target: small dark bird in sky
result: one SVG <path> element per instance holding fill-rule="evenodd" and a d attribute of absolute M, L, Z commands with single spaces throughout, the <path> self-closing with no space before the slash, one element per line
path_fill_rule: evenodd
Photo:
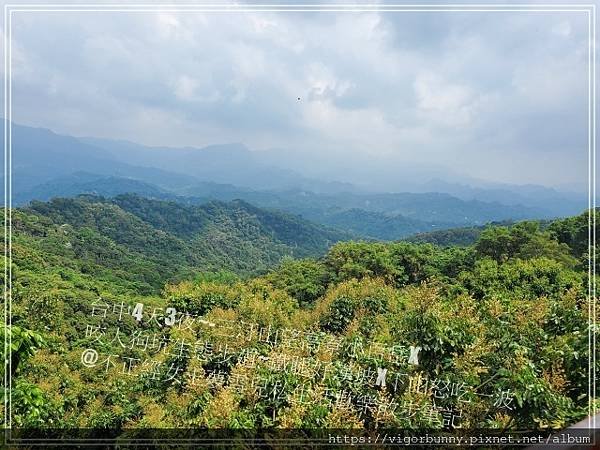
<path fill-rule="evenodd" d="M 296 99 L 299 101 L 302 99 L 299 97 Z"/>

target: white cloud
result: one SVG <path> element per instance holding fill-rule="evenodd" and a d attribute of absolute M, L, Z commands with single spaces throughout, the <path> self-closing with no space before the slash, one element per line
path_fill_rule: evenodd
<path fill-rule="evenodd" d="M 424 73 L 418 75 L 414 83 L 414 87 L 417 99 L 417 105 L 419 116 L 422 120 L 428 120 L 441 125 L 462 127 L 467 126 L 471 123 L 472 117 L 475 112 L 475 102 L 476 96 L 469 87 L 462 85 L 449 83 L 440 76 L 432 73 Z"/>
<path fill-rule="evenodd" d="M 586 133 L 587 77 L 587 20 L 576 15 L 542 14 L 283 13 L 256 13 L 66 14 L 37 14 L 14 16 L 14 120 L 70 134 L 108 136 L 159 145 L 202 145 L 240 140 L 252 147 L 296 148 L 318 156 L 321 148 L 339 148 L 349 155 L 397 155 L 404 159 L 457 164 L 474 175 L 488 174 L 485 157 L 505 158 L 513 164 L 496 164 L 498 179 L 527 182 L 530 161 L 550 151 L 561 173 L 548 172 L 544 179 L 571 181 L 579 176 L 581 165 L 570 167 Z"/>

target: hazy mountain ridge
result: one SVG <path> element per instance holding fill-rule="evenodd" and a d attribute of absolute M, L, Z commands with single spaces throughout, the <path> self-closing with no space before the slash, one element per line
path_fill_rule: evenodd
<path fill-rule="evenodd" d="M 350 184 L 309 179 L 293 170 L 277 168 L 268 164 L 268 152 L 252 152 L 241 144 L 215 145 L 203 149 L 183 148 L 148 147 L 128 142 L 89 138 L 81 139 L 59 135 L 47 130 L 13 125 L 13 204 L 22 205 L 33 199 L 48 200 L 54 197 L 70 197 L 84 193 L 112 197 L 125 193 L 133 193 L 153 199 L 176 201 L 183 204 L 201 204 L 213 200 L 229 201 L 240 199 L 262 208 L 279 209 L 324 225 L 334 226 L 346 231 L 380 239 L 398 239 L 415 233 L 454 227 L 484 224 L 493 221 L 547 218 L 579 212 L 587 206 L 577 195 L 561 193 L 551 189 L 532 186 L 524 187 L 522 195 L 513 194 L 509 187 L 489 190 L 438 180 L 414 187 L 417 192 L 389 193 L 366 192 Z M 427 185 L 439 192 L 427 192 Z"/>
<path fill-rule="evenodd" d="M 508 219 L 514 220 L 544 216 L 543 211 L 526 208 L 513 207 L 476 201 L 467 202 L 445 194 L 434 193 L 414 194 L 317 194 L 300 190 L 280 191 L 256 191 L 215 183 L 201 183 L 186 191 L 198 194 L 193 196 L 178 195 L 138 180 L 116 177 L 106 177 L 83 173 L 78 173 L 42 184 L 38 188 L 15 196 L 14 204 L 22 204 L 33 198 L 45 201 L 55 197 L 71 197 L 81 194 L 89 194 L 113 197 L 126 193 L 131 193 L 157 200 L 175 201 L 183 205 L 200 205 L 214 200 L 226 202 L 240 200 L 271 210 L 278 210 L 301 216 L 313 222 L 337 228 L 356 235 L 386 240 L 394 240 L 416 233 L 457 227 L 472 224 L 478 225 L 493 221 Z"/>
<path fill-rule="evenodd" d="M 152 184 L 137 179 L 112 176 L 106 176 L 84 172 L 77 172 L 59 177 L 35 186 L 29 190 L 23 191 L 18 190 L 13 192 L 13 204 L 18 206 L 24 204 L 33 199 L 43 201 L 47 201 L 57 197 L 73 197 L 82 194 L 96 194 L 101 196 L 110 197 L 125 193 L 133 193 L 152 198 L 163 198 L 167 196 L 175 196 Z"/>
<path fill-rule="evenodd" d="M 351 191 L 357 189 L 349 183 L 324 181 L 305 176 L 290 167 L 284 167 L 261 157 L 264 152 L 253 152 L 241 143 L 211 145 L 201 148 L 148 147 L 125 141 L 117 141 L 93 138 L 81 138 L 82 142 L 91 144 L 109 153 L 118 160 L 129 164 L 150 167 L 160 167 L 166 170 L 195 177 L 196 179 L 224 184 L 232 184 L 260 190 L 299 188 L 308 189 L 318 192 L 338 192 L 342 190 Z"/>
<path fill-rule="evenodd" d="M 357 193 L 400 192 L 426 193 L 433 192 L 446 193 L 465 200 L 477 200 L 515 206 L 520 205 L 540 208 L 550 202 L 560 202 L 560 208 L 567 208 L 562 214 L 573 214 L 585 207 L 586 196 L 581 193 L 559 192 L 555 188 L 533 185 L 513 185 L 486 181 L 455 173 L 442 166 L 407 163 L 392 167 L 383 165 L 378 173 L 373 171 L 378 166 L 365 160 L 358 165 L 373 177 L 381 178 L 393 175 L 400 179 L 406 178 L 408 184 L 397 183 L 387 189 L 367 187 L 368 183 L 360 187 L 339 178 L 354 170 L 344 169 L 346 163 L 343 159 L 334 161 L 341 168 L 335 180 L 331 180 L 332 175 L 320 175 L 321 179 L 303 172 L 319 162 L 308 163 L 307 158 L 300 154 L 282 149 L 262 151 L 252 151 L 243 144 L 239 143 L 211 145 L 203 148 L 149 147 L 125 141 L 114 141 L 109 139 L 83 138 L 83 142 L 90 143 L 110 153 L 118 160 L 132 164 L 154 166 L 221 183 L 232 184 L 260 190 L 270 189 L 283 190 L 294 188 L 327 194 L 347 192 Z M 568 202 L 577 204 L 568 209 Z M 271 177 L 268 183 L 264 177 Z"/>
<path fill-rule="evenodd" d="M 179 188 L 193 183 L 197 180 L 184 174 L 168 172 L 159 167 L 146 167 L 127 164 L 115 159 L 111 153 L 103 149 L 85 143 L 73 137 L 60 135 L 46 129 L 29 127 L 12 124 L 12 183 L 14 195 L 31 190 L 42 184 L 63 176 L 71 175 L 78 172 L 86 172 L 99 175 L 131 178 L 169 188 Z M 0 126 L 0 135 L 4 140 L 4 129 Z"/>
<path fill-rule="evenodd" d="M 540 203 L 551 206 L 553 211 L 559 215 L 573 215 L 587 207 L 587 197 L 581 193 L 569 192 L 560 192 L 552 188 L 530 185 L 513 186 L 489 182 L 485 188 L 456 183 L 451 183 L 438 179 L 434 179 L 420 187 L 425 191 L 444 192 L 464 200 L 477 200 L 491 202 L 497 202 L 507 205 L 520 205 L 530 207 L 539 207 Z"/>

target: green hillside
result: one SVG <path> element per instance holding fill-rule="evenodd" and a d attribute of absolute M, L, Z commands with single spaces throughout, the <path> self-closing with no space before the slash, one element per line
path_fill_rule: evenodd
<path fill-rule="evenodd" d="M 425 229 L 429 230 L 443 228 L 453 228 L 453 224 L 441 222 L 431 223 L 405 217 L 401 215 L 390 215 L 380 212 L 370 211 L 354 208 L 349 210 L 337 211 L 325 214 L 319 218 L 319 222 L 336 228 L 342 230 L 346 230 L 360 236 L 369 237 L 381 240 L 397 240 L 409 235 L 418 233 Z"/>
<path fill-rule="evenodd" d="M 60 199 L 13 211 L 12 312 L 12 334 L 13 418 L 15 426 L 90 428 L 349 428 L 455 429 L 455 425 L 463 428 L 528 429 L 562 428 L 584 417 L 588 410 L 588 283 L 587 214 L 550 223 L 542 229 L 535 221 L 485 228 L 473 245 L 443 247 L 426 243 L 338 242 L 326 252 L 327 245 L 343 236 L 292 217 L 255 208 L 243 202 L 215 203 L 193 208 L 128 195 L 109 200 L 96 197 Z M 97 364 L 83 358 L 90 348 L 101 356 Z M 380 369 L 386 368 L 387 386 L 375 384 Z M 409 354 L 409 347 L 420 347 L 416 361 Z M 247 275 L 243 280 L 225 270 Z M 119 361 L 111 366 L 110 354 Z M 251 278 L 250 272 L 265 271 Z"/>
<path fill-rule="evenodd" d="M 40 252 L 38 269 L 42 270 L 45 264 L 60 269 L 72 268 L 100 280 L 142 293 L 159 292 L 165 282 L 192 276 L 196 272 L 227 270 L 243 275 L 260 273 L 277 264 L 283 256 L 302 257 L 322 255 L 334 242 L 347 238 L 345 234 L 323 228 L 290 215 L 264 211 L 240 201 L 226 203 L 213 202 L 198 206 L 185 206 L 175 203 L 148 199 L 128 194 L 109 199 L 92 196 L 82 196 L 72 199 L 55 199 L 47 203 L 33 201 L 30 206 L 13 212 L 13 247 L 15 262 L 20 263 L 22 258 L 31 264 L 29 252 L 34 250 Z"/>

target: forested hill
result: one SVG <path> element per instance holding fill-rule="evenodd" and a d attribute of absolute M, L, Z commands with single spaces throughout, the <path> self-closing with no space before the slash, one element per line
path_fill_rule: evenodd
<path fill-rule="evenodd" d="M 416 233 L 401 240 L 414 243 L 428 243 L 443 247 L 458 246 L 467 246 L 475 244 L 482 233 L 489 228 L 504 228 L 513 226 L 520 222 L 504 221 L 500 222 L 491 222 L 485 225 L 444 229 L 433 231 Z M 548 229 L 555 230 L 561 226 L 565 226 L 571 222 L 581 220 L 582 215 L 577 217 L 555 220 L 537 220 L 529 222 L 536 222 L 542 231 Z M 579 236 L 583 240 L 586 236 Z M 586 227 L 585 223 L 580 225 Z"/>
<path fill-rule="evenodd" d="M 125 288 L 147 293 L 160 290 L 166 281 L 187 277 L 200 271 L 227 270 L 246 275 L 259 273 L 278 263 L 285 256 L 302 257 L 323 255 L 329 246 L 338 241 L 348 239 L 349 235 L 322 227 L 287 214 L 262 210 L 241 201 L 223 202 L 212 202 L 199 206 L 188 206 L 166 201 L 151 200 L 127 193 L 111 199 L 93 196 L 84 196 L 68 199 L 60 198 L 47 202 L 31 202 L 30 207 L 13 211 L 13 255 L 16 262 L 27 260 L 29 265 L 38 264 L 40 270 L 49 265 L 67 270 L 71 268 Z"/>
<path fill-rule="evenodd" d="M 261 276 L 240 281 L 225 273 L 198 273 L 230 267 L 247 271 L 267 265 L 287 252 L 316 252 L 337 235 L 287 216 L 268 213 L 242 203 L 212 203 L 197 209 L 125 196 L 109 201 L 97 198 L 63 199 L 13 211 L 12 314 L 11 337 L 16 344 L 12 391 L 14 427 L 46 427 L 71 429 L 200 428 L 273 428 L 338 429 L 348 427 L 453 430 L 453 426 L 479 430 L 562 429 L 586 416 L 589 405 L 589 343 L 591 302 L 588 296 L 588 214 L 555 221 L 542 228 L 536 221 L 485 228 L 472 246 L 443 247 L 426 243 L 338 242 L 319 259 L 288 259 Z M 153 313 L 170 309 L 193 319 L 169 326 Z M 385 349 L 408 349 L 416 344 L 421 348 L 416 365 L 394 352 L 390 361 Z M 383 365 L 388 372 L 386 389 L 365 376 Z M 81 356 L 91 349 L 102 355 L 91 368 Z M 460 387 L 460 395 L 445 395 L 443 381 Z M 456 422 L 444 422 L 444 412 L 456 410 Z M 312 233 L 311 245 L 301 246 L 302 233 Z M 158 291 L 163 279 L 182 278 Z M 286 341 L 268 341 L 267 336 L 286 336 Z M 131 373 L 123 370 L 126 361 L 134 361 Z M 422 413 L 409 415 L 414 401 Z M 108 316 L 93 312 L 105 304 Z M 365 408 L 366 397 L 374 399 L 373 408 Z M 309 370 L 293 373 L 290 364 Z M 380 406 L 393 409 L 379 417 Z M 140 304 L 144 314 L 133 315 Z M 247 355 L 261 355 L 248 363 Z"/>

